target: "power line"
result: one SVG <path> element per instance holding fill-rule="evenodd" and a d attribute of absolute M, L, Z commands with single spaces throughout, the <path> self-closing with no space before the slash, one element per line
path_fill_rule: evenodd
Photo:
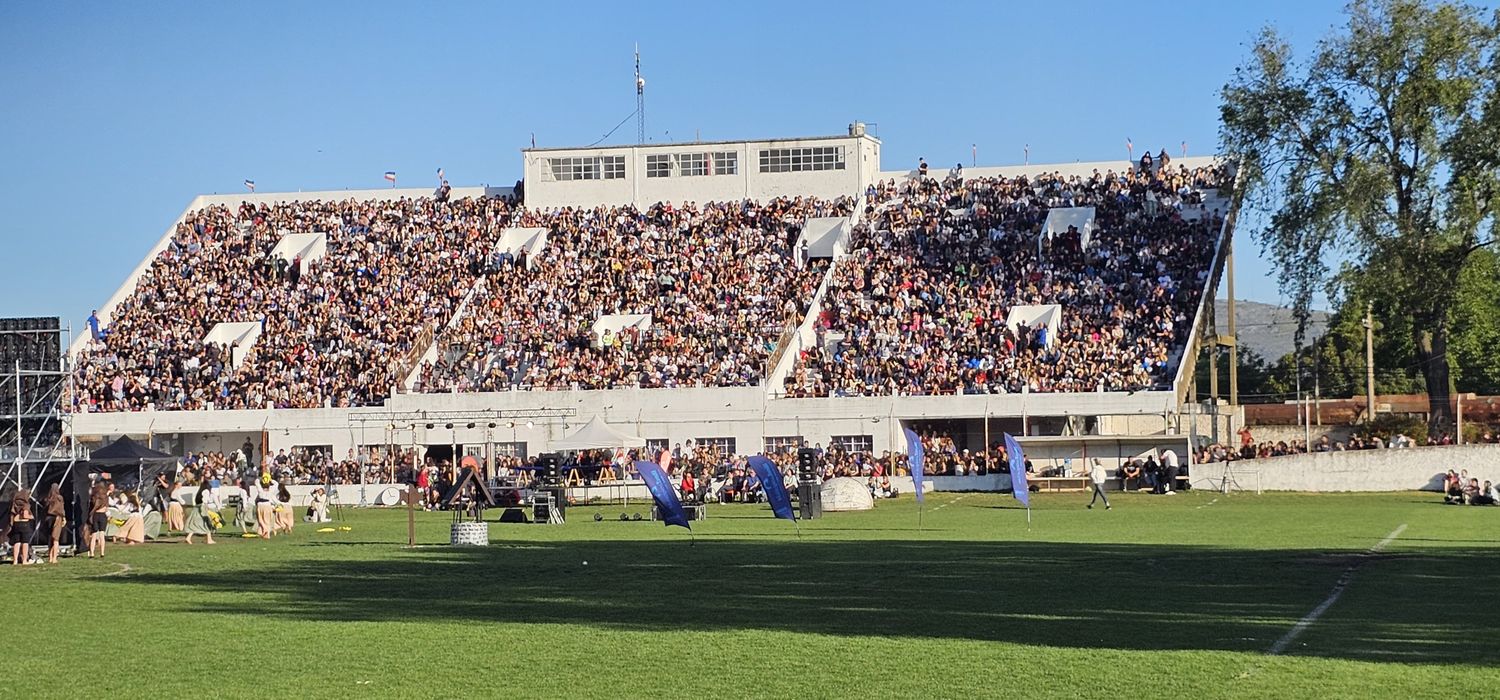
<path fill-rule="evenodd" d="M 584 148 L 588 148 L 597 145 L 607 139 L 629 120 L 637 114 L 637 112 L 633 112 L 619 122 L 615 127 L 610 130 L 599 139 Z"/>

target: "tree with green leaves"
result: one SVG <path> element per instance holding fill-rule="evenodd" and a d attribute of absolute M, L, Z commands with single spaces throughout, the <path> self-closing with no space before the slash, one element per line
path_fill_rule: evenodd
<path fill-rule="evenodd" d="M 1264 28 L 1252 43 L 1250 57 L 1222 90 L 1221 137 L 1225 154 L 1238 164 L 1242 198 L 1240 225 L 1248 229 L 1279 268 L 1279 280 L 1303 321 L 1319 289 L 1335 301 L 1352 297 L 1373 301 L 1406 329 L 1429 397 L 1432 425 L 1451 423 L 1449 400 L 1452 389 L 1450 339 L 1456 319 L 1461 282 L 1476 253 L 1497 242 L 1495 210 L 1500 189 L 1500 13 L 1487 15 L 1469 5 L 1408 0 L 1358 0 L 1347 7 L 1348 22 L 1321 40 L 1308 58 L 1299 58 L 1274 28 Z"/>

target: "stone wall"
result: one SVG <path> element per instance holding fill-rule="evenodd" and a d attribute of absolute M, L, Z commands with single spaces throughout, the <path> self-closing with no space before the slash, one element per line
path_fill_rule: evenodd
<path fill-rule="evenodd" d="M 1231 463 L 1233 474 L 1242 489 L 1251 490 L 1322 492 L 1440 490 L 1442 476 L 1448 469 L 1465 470 L 1481 480 L 1500 481 L 1500 445 L 1487 444 L 1304 454 L 1235 462 Z M 1197 488 L 1218 488 L 1224 472 L 1224 463 L 1196 465 L 1192 467 L 1192 484 Z"/>

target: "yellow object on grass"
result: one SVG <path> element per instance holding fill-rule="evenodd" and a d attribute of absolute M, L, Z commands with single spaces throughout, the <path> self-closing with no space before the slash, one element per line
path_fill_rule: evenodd
<path fill-rule="evenodd" d="M 337 531 L 332 527 L 326 527 L 324 528 L 320 528 L 316 530 L 316 532 L 323 533 L 329 533 Z"/>
<path fill-rule="evenodd" d="M 241 538 L 259 538 L 259 535 L 252 533 L 243 533 Z"/>
<path fill-rule="evenodd" d="M 352 528 L 348 526 L 342 526 L 338 528 L 341 531 L 347 532 L 352 530 Z"/>

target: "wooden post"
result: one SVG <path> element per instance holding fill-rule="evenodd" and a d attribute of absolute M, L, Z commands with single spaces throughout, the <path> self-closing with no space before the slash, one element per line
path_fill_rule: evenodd
<path fill-rule="evenodd" d="M 419 497 L 419 493 L 415 483 L 409 485 L 407 497 L 408 507 L 408 545 L 415 547 L 415 506 Z"/>
<path fill-rule="evenodd" d="M 1456 427 L 1455 444 L 1460 445 L 1464 445 L 1463 430 L 1463 418 L 1462 393 L 1458 393 L 1456 397 Z"/>

